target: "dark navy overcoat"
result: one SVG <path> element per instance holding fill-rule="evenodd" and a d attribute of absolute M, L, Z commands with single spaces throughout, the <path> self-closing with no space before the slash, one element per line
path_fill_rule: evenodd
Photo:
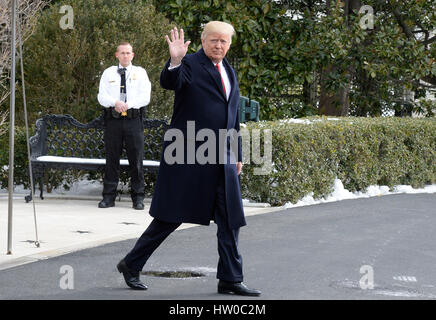
<path fill-rule="evenodd" d="M 216 161 L 199 162 L 196 156 L 192 163 L 192 146 L 190 151 L 187 143 L 195 143 L 195 150 L 202 146 L 204 150 L 206 139 L 202 140 L 195 136 L 195 142 L 191 141 L 193 136 L 188 134 L 187 128 L 195 126 L 195 134 L 202 129 L 208 129 L 216 134 L 216 145 L 219 146 L 219 131 L 229 130 L 238 133 L 240 129 L 238 108 L 240 92 L 235 72 L 226 59 L 222 60 L 231 84 L 231 91 L 228 101 L 225 96 L 219 72 L 210 59 L 205 54 L 201 48 L 198 52 L 184 56 L 180 67 L 168 71 L 169 60 L 161 72 L 160 83 L 163 88 L 175 91 L 174 108 L 170 124 L 170 129 L 176 129 L 183 133 L 184 145 L 184 152 L 183 161 L 166 161 L 165 154 L 166 148 L 172 145 L 171 150 L 174 151 L 175 137 L 163 143 L 163 149 L 158 176 L 150 209 L 150 214 L 155 218 L 169 222 L 191 223 L 209 225 L 214 216 L 216 188 L 220 171 L 224 171 L 225 183 L 225 195 L 229 226 L 233 229 L 246 225 L 243 209 L 239 181 L 236 169 L 236 161 L 242 161 L 241 146 L 241 138 L 230 135 L 225 139 L 221 140 L 227 143 L 226 156 L 227 161 L 220 161 L 218 147 L 216 151 Z M 235 141 L 237 152 L 228 144 Z M 208 155 L 211 148 L 203 154 Z"/>

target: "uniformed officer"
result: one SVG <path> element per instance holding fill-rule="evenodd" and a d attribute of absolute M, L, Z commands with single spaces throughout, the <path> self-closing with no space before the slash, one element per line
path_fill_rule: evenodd
<path fill-rule="evenodd" d="M 99 87 L 98 100 L 105 109 L 105 130 L 104 135 L 106 159 L 103 194 L 103 200 L 98 204 L 99 208 L 106 208 L 115 206 L 116 192 L 119 180 L 120 170 L 120 158 L 124 144 L 128 160 L 131 180 L 131 196 L 134 209 L 143 210 L 144 190 L 143 160 L 144 148 L 144 136 L 143 117 L 145 113 L 145 106 L 150 102 L 151 85 L 146 70 L 142 67 L 131 65 L 134 54 L 132 47 L 129 43 L 123 42 L 118 45 L 115 55 L 119 62 L 118 66 L 111 66 L 104 71 L 101 78 Z"/>

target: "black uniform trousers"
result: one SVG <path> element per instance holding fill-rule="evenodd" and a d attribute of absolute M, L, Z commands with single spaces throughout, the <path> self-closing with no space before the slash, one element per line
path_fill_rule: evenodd
<path fill-rule="evenodd" d="M 235 229 L 229 229 L 225 199 L 224 178 L 224 172 L 222 172 L 216 190 L 216 199 L 213 219 L 217 225 L 217 235 L 219 259 L 217 269 L 217 278 L 229 282 L 243 282 L 242 262 L 242 258 L 238 250 L 238 244 L 239 228 Z M 131 269 L 137 271 L 141 271 L 148 259 L 152 254 L 167 237 L 181 225 L 181 223 L 164 222 L 155 218 L 137 241 L 133 249 L 128 253 L 124 259 L 127 266 Z"/>
<path fill-rule="evenodd" d="M 106 159 L 105 174 L 104 178 L 103 195 L 115 199 L 117 187 L 119 182 L 120 170 L 120 159 L 124 144 L 129 164 L 129 170 L 131 181 L 131 197 L 134 202 L 138 196 L 144 198 L 144 181 L 143 166 L 144 144 L 144 127 L 141 116 L 131 119 L 126 117 L 114 118 L 110 117 L 105 119 L 105 128 L 104 135 Z"/>

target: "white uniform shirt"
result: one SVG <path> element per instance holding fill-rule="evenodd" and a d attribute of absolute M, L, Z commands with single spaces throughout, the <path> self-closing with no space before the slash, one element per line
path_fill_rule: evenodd
<path fill-rule="evenodd" d="M 148 76 L 144 68 L 130 64 L 126 69 L 126 83 L 127 103 L 129 107 L 138 109 L 141 107 L 146 106 L 150 102 L 151 86 Z M 117 100 L 120 100 L 120 95 L 121 75 L 117 72 L 118 66 L 111 66 L 104 71 L 100 80 L 98 97 L 97 97 L 100 104 L 105 107 L 114 107 Z"/>

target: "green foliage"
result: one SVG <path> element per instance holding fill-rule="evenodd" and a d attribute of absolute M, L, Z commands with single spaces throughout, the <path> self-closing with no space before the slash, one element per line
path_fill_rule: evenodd
<path fill-rule="evenodd" d="M 285 95 L 290 82 L 296 77 L 291 61 L 290 50 L 295 42 L 295 36 L 299 31 L 292 20 L 285 16 L 286 9 L 273 2 L 265 0 L 237 0 L 217 1 L 209 0 L 203 1 L 172 0 L 168 1 L 155 1 L 156 8 L 176 23 L 179 28 L 183 28 L 187 39 L 191 40 L 190 52 L 194 52 L 201 48 L 201 42 L 200 37 L 203 24 L 213 20 L 220 20 L 228 22 L 234 26 L 236 33 L 228 54 L 228 58 L 237 71 L 241 94 L 261 102 L 261 118 L 266 119 L 275 119 L 294 115 L 299 112 L 305 116 L 304 107 L 292 101 L 284 101 L 280 96 Z M 296 84 L 302 83 L 303 78 L 297 79 Z"/>
<path fill-rule="evenodd" d="M 15 139 L 14 148 L 14 183 L 19 185 L 23 185 L 27 188 L 29 186 L 30 182 L 28 175 L 28 161 L 25 130 L 19 127 L 16 127 L 14 141 Z M 9 132 L 4 134 L 0 135 L 0 162 L 1 166 L 0 169 L 0 188 L 4 189 L 8 189 L 9 167 Z"/>
<path fill-rule="evenodd" d="M 185 30 L 192 42 L 190 51 L 196 51 L 200 46 L 201 25 L 212 20 L 223 20 L 233 24 L 237 33 L 229 53 L 229 60 L 237 70 L 242 94 L 261 102 L 261 119 L 268 120 L 316 115 L 319 107 L 319 87 L 323 84 L 327 93 L 333 95 L 343 88 L 349 88 L 350 115 L 378 116 L 387 108 L 403 108 L 403 95 L 407 90 L 418 91 L 422 88 L 418 79 L 429 76 L 436 78 L 436 42 L 425 45 L 422 39 L 409 38 L 393 13 L 393 9 L 399 10 L 401 17 L 412 31 L 419 29 L 430 31 L 436 28 L 435 1 L 388 1 L 368 0 L 363 3 L 372 7 L 375 14 L 374 29 L 365 30 L 359 26 L 364 14 L 353 13 L 347 16 L 340 1 L 313 1 L 291 0 L 281 1 L 259 0 L 229 0 L 223 1 L 205 0 L 199 1 L 179 0 L 155 1 L 156 8 Z M 415 105 L 418 111 L 423 111 L 422 105 Z M 330 2 L 330 9 L 327 8 L 326 2 Z"/>
<path fill-rule="evenodd" d="M 402 184 L 419 187 L 436 182 L 436 119 L 396 119 L 381 118 L 373 119 L 349 117 L 334 121 L 324 118 L 312 117 L 307 119 L 311 124 L 297 123 L 288 123 L 284 121 L 248 123 L 246 128 L 251 132 L 255 129 L 272 129 L 272 172 L 267 175 L 256 175 L 253 170 L 259 166 L 252 163 L 244 165 L 241 177 L 241 185 L 243 197 L 256 201 L 267 202 L 273 205 L 282 205 L 289 201 L 295 203 L 306 195 L 313 193 L 314 198 L 325 197 L 331 192 L 335 178 L 341 179 L 345 188 L 351 191 L 364 191 L 369 185 L 385 185 L 391 187 Z"/>
<path fill-rule="evenodd" d="M 427 102 L 405 104 L 404 95 L 410 92 L 417 98 L 423 98 L 424 88 L 419 80 L 424 79 L 436 82 L 436 42 L 431 31 L 436 29 L 435 0 L 419 1 L 390 1 L 368 0 L 363 3 L 375 9 L 374 29 L 362 30 L 360 23 L 364 16 L 356 11 L 347 14 L 341 1 L 265 0 L 202 0 L 198 1 L 178 0 L 159 1 L 155 0 L 90 0 L 73 0 L 67 3 L 74 8 L 74 30 L 62 30 L 58 24 L 63 15 L 58 11 L 63 1 L 53 0 L 50 7 L 43 12 L 33 35 L 25 44 L 25 66 L 31 124 L 38 117 L 38 113 L 69 113 L 83 122 L 91 120 L 98 112 L 99 107 L 96 98 L 99 78 L 104 68 L 117 62 L 113 55 L 117 41 L 128 40 L 133 43 L 136 55 L 134 63 L 146 67 L 152 82 L 152 99 L 148 115 L 158 117 L 169 116 L 173 97 L 172 92 L 160 89 L 159 73 L 168 55 L 167 43 L 162 39 L 172 26 L 163 15 L 185 30 L 186 38 L 192 41 L 190 52 L 197 51 L 201 46 L 200 36 L 202 25 L 210 20 L 224 20 L 233 24 L 236 32 L 228 58 L 237 71 L 242 94 L 261 102 L 261 119 L 269 120 L 317 115 L 320 107 L 320 92 L 333 96 L 346 88 L 350 115 L 363 116 L 379 116 L 388 108 L 393 108 L 399 113 L 407 107 L 428 115 L 434 114 Z M 17 108 L 21 108 L 21 93 L 18 87 Z M 22 113 L 17 113 L 17 121 L 22 124 Z M 4 110 L 9 106 L 6 100 L 0 107 Z M 157 14 L 151 2 L 157 7 Z M 360 2 L 352 0 L 348 3 Z"/>
<path fill-rule="evenodd" d="M 47 113 L 70 114 L 79 121 L 86 123 L 100 114 L 101 108 L 97 100 L 97 96 L 100 77 L 104 69 L 118 63 L 114 55 L 118 42 L 129 41 L 132 45 L 135 53 L 134 64 L 145 68 L 152 83 L 152 99 L 147 111 L 149 117 L 162 118 L 169 115 L 172 104 L 172 93 L 160 88 L 159 81 L 160 71 L 169 56 L 164 34 L 171 28 L 169 21 L 161 14 L 157 13 L 152 5 L 148 2 L 121 0 L 72 0 L 67 3 L 73 8 L 74 20 L 73 29 L 61 29 L 59 22 L 65 14 L 59 13 L 60 7 L 66 3 L 57 2 L 42 12 L 32 36 L 26 41 L 24 54 L 26 87 L 30 123 L 34 123 L 36 119 Z M 17 110 L 22 110 L 21 88 L 17 88 Z M 17 112 L 17 123 L 22 123 L 22 113 Z"/>
<path fill-rule="evenodd" d="M 357 14 L 348 16 L 348 24 L 344 23 L 343 10 L 338 6 L 333 8 L 330 14 L 316 24 L 314 36 L 309 43 L 310 47 L 320 49 L 317 54 L 319 61 L 315 61 L 318 69 L 326 65 L 335 65 L 335 71 L 328 74 L 327 85 L 331 93 L 346 85 L 350 78 L 353 87 L 350 96 L 350 108 L 351 114 L 364 116 L 369 115 L 375 116 L 380 115 L 385 108 L 404 103 L 403 95 L 407 90 L 416 91 L 419 87 L 418 80 L 431 74 L 432 65 L 431 58 L 434 54 L 435 44 L 428 51 L 422 42 L 408 37 L 402 29 L 393 15 L 391 7 L 379 4 L 379 1 L 366 1 L 364 5 L 369 5 L 375 10 L 374 29 L 365 30 L 360 27 L 360 23 L 363 16 Z M 404 2 L 395 4 L 404 17 L 412 15 L 411 11 L 420 12 L 420 17 L 414 21 L 426 20 L 433 29 L 436 25 L 436 16 L 429 14 L 427 1 L 409 3 Z"/>

